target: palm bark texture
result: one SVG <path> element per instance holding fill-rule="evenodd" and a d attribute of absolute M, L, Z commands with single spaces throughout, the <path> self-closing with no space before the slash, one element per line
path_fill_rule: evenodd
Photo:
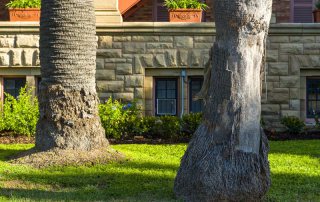
<path fill-rule="evenodd" d="M 41 73 L 42 79 L 39 88 L 40 119 L 37 126 L 36 141 L 36 148 L 40 150 L 47 150 L 55 148 L 64 149 L 82 150 L 86 151 L 106 146 L 108 143 L 98 115 L 98 99 L 95 87 L 96 47 L 96 37 L 95 16 L 93 0 L 42 0 L 40 31 L 40 51 Z"/>
<path fill-rule="evenodd" d="M 206 74 L 202 93 L 205 103 L 203 122 L 195 133 L 182 159 L 180 168 L 176 177 L 174 189 L 177 196 L 185 201 L 257 201 L 263 198 L 270 185 L 270 174 L 268 158 L 268 141 L 260 126 L 261 102 L 261 83 L 260 79 L 261 69 L 264 64 L 262 60 L 271 16 L 272 0 L 214 0 L 214 11 L 216 22 L 216 39 L 211 52 L 212 61 Z"/>

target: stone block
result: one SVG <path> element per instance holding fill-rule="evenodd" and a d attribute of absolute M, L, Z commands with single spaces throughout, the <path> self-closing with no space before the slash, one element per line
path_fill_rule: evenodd
<path fill-rule="evenodd" d="M 201 50 L 192 50 L 191 52 L 190 50 L 190 55 L 191 65 L 192 67 L 196 67 L 200 65 L 201 58 L 202 54 Z"/>
<path fill-rule="evenodd" d="M 320 43 L 305 43 L 304 46 L 304 51 L 309 50 L 314 50 L 319 51 L 320 49 Z"/>
<path fill-rule="evenodd" d="M 155 59 L 155 66 L 158 67 L 166 67 L 165 56 L 164 54 L 157 54 L 154 59 Z"/>
<path fill-rule="evenodd" d="M 121 75 L 125 75 L 132 74 L 132 63 L 119 63 L 117 64 L 116 65 L 116 74 Z"/>
<path fill-rule="evenodd" d="M 0 48 L 13 48 L 14 46 L 15 41 L 14 36 L 3 36 L 5 37 L 0 37 Z"/>
<path fill-rule="evenodd" d="M 291 40 L 289 40 L 289 36 L 270 36 L 269 38 L 270 42 L 275 43 L 287 43 Z"/>
<path fill-rule="evenodd" d="M 195 43 L 195 48 L 204 49 L 211 49 L 213 44 L 211 43 Z"/>
<path fill-rule="evenodd" d="M 163 42 L 173 42 L 173 36 L 160 36 L 160 41 Z"/>
<path fill-rule="evenodd" d="M 113 36 L 113 41 L 116 42 L 127 42 L 131 41 L 131 36 Z"/>
<path fill-rule="evenodd" d="M 115 70 L 101 69 L 97 69 L 96 72 L 96 79 L 99 80 L 114 80 L 115 78 Z"/>
<path fill-rule="evenodd" d="M 279 62 L 288 62 L 289 60 L 289 55 L 285 54 L 280 54 L 279 57 Z"/>
<path fill-rule="evenodd" d="M 142 35 L 138 36 L 132 36 L 132 41 L 139 42 L 158 42 L 159 40 L 159 36 L 145 36 Z"/>
<path fill-rule="evenodd" d="M 154 67 L 153 60 L 154 56 L 151 54 L 145 54 L 141 56 L 141 61 L 144 67 Z"/>
<path fill-rule="evenodd" d="M 300 92 L 298 88 L 290 88 L 290 99 L 299 99 L 300 97 Z"/>
<path fill-rule="evenodd" d="M 279 58 L 279 51 L 277 50 L 267 50 L 266 58 L 267 62 L 278 62 Z"/>
<path fill-rule="evenodd" d="M 280 81 L 280 77 L 278 76 L 267 76 L 267 82 L 279 82 Z"/>
<path fill-rule="evenodd" d="M 102 58 L 97 58 L 96 61 L 96 67 L 97 71 L 99 69 L 104 69 L 104 64 L 105 66 L 104 59 Z"/>
<path fill-rule="evenodd" d="M 288 63 L 274 63 L 271 62 L 268 64 L 269 74 L 271 76 L 288 75 Z"/>
<path fill-rule="evenodd" d="M 124 93 L 125 92 L 135 93 L 134 92 L 135 89 L 132 87 L 128 87 L 124 89 Z"/>
<path fill-rule="evenodd" d="M 205 42 L 211 44 L 209 43 L 213 44 L 214 40 L 213 41 L 213 36 L 194 36 L 194 41 L 197 42 Z"/>
<path fill-rule="evenodd" d="M 40 66 L 40 65 L 39 50 L 35 50 L 33 53 L 32 66 Z"/>
<path fill-rule="evenodd" d="M 167 50 L 165 53 L 165 55 L 167 62 L 168 67 L 176 67 L 177 65 L 177 51 L 175 50 Z"/>
<path fill-rule="evenodd" d="M 14 49 L 9 51 L 10 61 L 10 66 L 19 66 L 23 65 L 20 63 L 22 62 L 21 59 L 21 50 L 19 49 Z"/>
<path fill-rule="evenodd" d="M 9 66 L 10 64 L 10 58 L 7 52 L 5 50 L 4 52 L 0 51 L 0 66 Z"/>
<path fill-rule="evenodd" d="M 146 45 L 148 49 L 171 49 L 173 48 L 173 44 L 171 43 L 147 43 L 147 45 Z"/>
<path fill-rule="evenodd" d="M 291 110 L 301 111 L 300 110 L 300 100 L 289 100 L 290 111 Z"/>
<path fill-rule="evenodd" d="M 122 50 L 120 49 L 98 49 L 97 51 L 97 55 L 98 57 L 113 58 L 120 58 L 122 54 Z"/>
<path fill-rule="evenodd" d="M 122 92 L 124 88 L 124 82 L 122 81 L 103 81 L 97 80 L 97 91 L 100 92 L 108 93 L 113 92 Z"/>
<path fill-rule="evenodd" d="M 126 102 L 128 102 L 133 101 L 134 97 L 133 93 L 113 93 L 114 100 L 115 99 L 120 100 Z"/>
<path fill-rule="evenodd" d="M 124 53 L 129 54 L 127 53 L 132 54 L 141 54 L 145 53 L 146 49 L 146 44 L 144 43 L 138 42 L 134 42 L 136 43 L 124 43 L 123 46 Z"/>
<path fill-rule="evenodd" d="M 281 110 L 290 110 L 290 108 L 289 104 L 281 104 L 280 107 L 281 105 Z"/>
<path fill-rule="evenodd" d="M 312 43 L 316 42 L 315 37 L 316 36 L 290 36 L 290 42 L 295 43 Z"/>
<path fill-rule="evenodd" d="M 182 49 L 178 51 L 178 56 L 179 66 L 187 66 L 188 64 L 189 55 L 188 54 L 188 50 L 182 50 Z"/>
<path fill-rule="evenodd" d="M 279 115 L 280 113 L 280 105 L 278 104 L 264 104 L 260 107 L 262 107 L 261 110 L 263 115 Z"/>
<path fill-rule="evenodd" d="M 126 63 L 126 58 L 122 58 L 124 57 L 120 58 L 105 58 L 105 63 Z"/>
<path fill-rule="evenodd" d="M 287 88 L 275 88 L 273 91 L 268 94 L 268 100 L 270 104 L 287 104 L 289 101 L 289 89 Z"/>
<path fill-rule="evenodd" d="M 16 38 L 16 43 L 15 41 L 16 47 L 21 48 L 38 48 L 39 46 L 39 35 L 17 35 Z"/>
<path fill-rule="evenodd" d="M 33 64 L 33 59 L 34 49 L 25 49 L 22 51 L 21 62 L 23 66 L 32 66 Z"/>
<path fill-rule="evenodd" d="M 134 94 L 134 98 L 137 99 L 143 99 L 144 95 L 144 89 L 142 88 L 135 88 Z"/>
<path fill-rule="evenodd" d="M 116 68 L 116 63 L 105 63 L 104 66 L 105 69 L 115 70 Z"/>
<path fill-rule="evenodd" d="M 174 40 L 175 47 L 180 48 L 193 48 L 193 37 L 189 36 L 176 36 L 175 35 Z"/>
<path fill-rule="evenodd" d="M 299 88 L 300 86 L 300 77 L 298 76 L 280 76 L 280 87 L 283 88 L 292 88 L 296 87 Z"/>
<path fill-rule="evenodd" d="M 112 48 L 117 49 L 122 49 L 122 43 L 120 42 L 112 42 Z"/>
<path fill-rule="evenodd" d="M 139 58 L 140 57 L 135 57 L 134 60 L 134 73 L 137 74 L 143 74 L 143 67 Z"/>
<path fill-rule="evenodd" d="M 116 80 L 119 81 L 124 81 L 125 80 L 125 76 L 123 75 L 116 75 Z"/>
<path fill-rule="evenodd" d="M 283 54 L 302 54 L 303 52 L 303 44 L 299 44 L 283 43 L 284 44 L 280 44 L 280 53 Z"/>
<path fill-rule="evenodd" d="M 133 75 L 129 76 L 125 76 L 125 86 L 128 87 L 143 87 L 144 80 L 144 76 L 140 75 Z"/>
<path fill-rule="evenodd" d="M 98 48 L 101 49 L 108 49 L 113 47 L 112 36 L 98 36 Z"/>

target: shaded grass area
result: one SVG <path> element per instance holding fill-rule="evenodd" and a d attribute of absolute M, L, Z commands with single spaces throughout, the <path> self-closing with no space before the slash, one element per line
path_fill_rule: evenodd
<path fill-rule="evenodd" d="M 18 166 L 12 165 L 6 162 L 6 157 L 21 151 L 31 148 L 34 145 L 0 145 L 0 200 L 21 201 L 68 201 L 72 200 L 77 201 L 176 201 L 173 192 L 173 181 L 179 165 L 181 157 L 186 149 L 186 145 L 182 144 L 178 145 L 116 145 L 112 147 L 122 152 L 128 157 L 128 161 L 121 163 L 112 163 L 108 165 L 98 165 L 90 167 L 54 167 L 43 169 L 35 169 L 25 166 Z M 268 196 L 268 201 L 320 201 L 320 140 L 314 140 L 312 141 L 299 141 L 271 142 L 270 162 L 272 174 L 272 186 Z"/>

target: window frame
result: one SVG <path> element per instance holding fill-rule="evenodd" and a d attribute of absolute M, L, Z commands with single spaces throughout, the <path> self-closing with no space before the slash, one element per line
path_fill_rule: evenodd
<path fill-rule="evenodd" d="M 290 3 L 290 22 L 293 23 L 298 23 L 300 22 L 295 22 L 294 20 L 295 14 L 294 10 L 295 6 L 295 0 L 291 0 Z M 315 7 L 316 0 L 312 0 L 312 5 L 314 9 Z M 314 23 L 314 20 L 312 12 L 310 12 L 310 14 L 312 17 L 312 21 L 310 22 L 307 23 Z M 303 7 L 305 6 L 306 8 L 307 8 L 306 4 L 308 3 L 302 4 L 304 3 L 300 4 L 298 4 L 298 5 Z M 303 5 L 304 5 L 304 6 L 301 6 Z"/>
<path fill-rule="evenodd" d="M 178 98 L 179 93 L 178 90 L 179 92 L 178 78 L 176 77 L 155 77 L 154 80 L 155 87 L 154 90 L 154 103 L 155 109 L 154 107 L 155 112 L 155 116 L 166 116 L 162 114 L 158 114 L 157 105 L 158 93 L 157 95 L 158 85 L 158 81 L 175 81 L 175 93 L 176 107 L 175 114 L 173 115 L 168 114 L 168 116 L 176 116 L 180 113 L 178 112 L 179 100 L 179 96 Z M 167 85 L 166 87 L 166 92 L 167 90 Z"/>
<path fill-rule="evenodd" d="M 315 117 L 314 114 L 310 114 L 308 113 L 309 109 L 309 101 L 313 101 L 317 102 L 319 101 L 320 103 L 320 98 L 318 100 L 318 94 L 319 96 L 320 97 L 320 89 L 319 92 L 316 92 L 316 98 L 315 100 L 311 99 L 309 99 L 309 90 L 310 82 L 315 82 L 315 81 L 319 82 L 319 86 L 320 84 L 320 77 L 307 77 L 306 82 L 306 117 L 309 118 L 313 118 Z M 320 111 L 320 107 L 319 105 L 319 109 Z"/>
<path fill-rule="evenodd" d="M 27 83 L 27 78 L 22 76 L 5 76 L 7 77 L 2 77 L 2 101 L 5 101 L 5 91 L 6 93 L 5 89 L 6 91 L 5 84 L 6 80 L 15 80 L 19 79 L 20 81 L 20 79 L 25 81 L 24 87 Z M 18 95 L 16 96 L 12 96 L 16 98 Z"/>

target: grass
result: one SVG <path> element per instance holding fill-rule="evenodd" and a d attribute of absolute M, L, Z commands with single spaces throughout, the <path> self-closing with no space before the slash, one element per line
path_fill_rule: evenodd
<path fill-rule="evenodd" d="M 89 167 L 60 167 L 41 169 L 35 169 L 25 166 L 14 166 L 6 162 L 6 157 L 13 154 L 33 147 L 33 145 L 0 145 L 0 201 L 120 201 L 175 201 L 173 191 L 173 181 L 178 168 L 180 159 L 186 149 L 186 145 L 182 144 L 178 145 L 117 145 L 112 147 L 126 154 L 129 160 L 122 163 L 112 163 L 108 165 L 100 165 Z M 320 201 L 320 140 L 314 140 L 312 141 L 299 141 L 271 142 L 271 152 L 269 157 L 272 174 L 272 186 L 268 196 L 269 201 Z"/>

